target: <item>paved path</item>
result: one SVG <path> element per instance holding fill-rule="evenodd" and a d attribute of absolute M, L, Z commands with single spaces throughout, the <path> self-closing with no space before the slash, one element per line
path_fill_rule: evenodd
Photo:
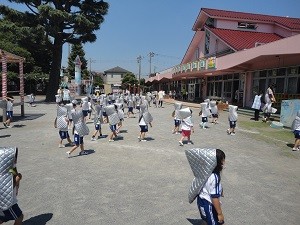
<path fill-rule="evenodd" d="M 235 136 L 226 136 L 227 122 L 227 112 L 221 112 L 220 124 L 211 126 L 206 130 L 201 130 L 197 125 L 201 118 L 197 115 L 200 109 L 192 108 L 194 112 L 195 132 L 192 137 L 195 146 L 187 145 L 180 147 L 178 143 L 179 135 L 172 135 L 173 122 L 171 115 L 174 107 L 170 104 L 164 104 L 164 108 L 149 108 L 155 120 L 148 134 L 149 142 L 138 142 L 137 137 L 139 133 L 137 118 L 126 119 L 118 141 L 109 144 L 107 137 L 94 142 L 90 141 L 90 136 L 85 138 L 85 149 L 90 150 L 90 154 L 85 156 L 66 158 L 65 152 L 70 148 L 58 149 L 59 138 L 57 129 L 52 126 L 56 113 L 55 104 L 38 103 L 36 107 L 26 107 L 26 117 L 21 120 L 14 122 L 14 127 L 9 129 L 0 129 L 0 141 L 2 146 L 18 146 L 20 150 L 18 168 L 23 175 L 19 195 L 19 204 L 25 215 L 25 225 L 72 225 L 125 224 L 136 225 L 151 224 L 163 225 L 202 224 L 196 205 L 188 203 L 187 196 L 193 176 L 185 156 L 184 150 L 193 147 L 213 147 L 222 149 L 226 154 L 226 166 L 222 178 L 225 194 L 222 200 L 225 219 L 227 225 L 238 225 L 245 224 L 300 225 L 300 167 L 299 158 L 284 154 L 282 150 L 275 143 L 271 145 L 264 142 L 251 139 L 246 132 L 238 129 Z M 108 124 L 103 124 L 103 134 L 109 134 Z M 93 125 L 90 120 L 88 125 L 93 131 Z"/>

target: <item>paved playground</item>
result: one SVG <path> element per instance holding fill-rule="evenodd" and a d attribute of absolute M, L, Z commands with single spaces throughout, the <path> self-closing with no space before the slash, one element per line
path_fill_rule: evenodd
<path fill-rule="evenodd" d="M 38 102 L 36 107 L 25 106 L 25 118 L 18 118 L 19 108 L 14 109 L 17 121 L 13 122 L 13 127 L 6 129 L 0 125 L 0 146 L 19 146 L 18 169 L 23 175 L 19 192 L 19 205 L 24 212 L 24 225 L 73 225 L 124 224 L 137 225 L 150 224 L 165 225 L 202 224 L 196 203 L 189 204 L 187 196 L 193 176 L 185 155 L 184 149 L 196 147 L 212 147 L 222 149 L 226 154 L 226 168 L 223 172 L 222 181 L 225 197 L 222 199 L 226 225 L 254 224 L 287 225 L 300 225 L 300 152 L 292 152 L 288 149 L 283 149 L 275 141 L 271 143 L 253 139 L 245 129 L 240 129 L 237 122 L 237 132 L 235 136 L 226 135 L 226 131 L 228 127 L 227 112 L 221 112 L 218 125 L 210 125 L 205 131 L 199 128 L 199 108 L 192 108 L 195 127 L 195 132 L 191 138 L 195 144 L 181 147 L 178 142 L 180 135 L 170 134 L 173 127 L 173 121 L 171 114 L 174 108 L 172 104 L 164 104 L 164 108 L 156 108 L 152 106 L 149 110 L 154 118 L 153 127 L 148 129 L 147 142 L 138 142 L 139 128 L 137 118 L 125 119 L 119 139 L 114 142 L 108 142 L 108 138 L 91 141 L 91 135 L 84 138 L 85 149 L 91 154 L 76 157 L 79 150 L 74 151 L 74 157 L 68 159 L 65 153 L 70 147 L 58 148 L 59 135 L 53 124 L 56 114 L 56 105 Z M 109 134 L 109 126 L 105 123 L 102 127 L 103 134 Z M 88 123 L 91 133 L 93 130 L 93 122 L 89 119 Z M 250 118 L 240 115 L 240 120 Z"/>

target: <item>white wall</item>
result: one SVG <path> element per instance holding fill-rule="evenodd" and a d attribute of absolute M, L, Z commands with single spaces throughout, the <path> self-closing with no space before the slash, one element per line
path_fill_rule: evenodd
<path fill-rule="evenodd" d="M 122 80 L 121 74 L 111 73 L 107 73 L 105 77 L 106 77 L 105 82 L 107 84 L 120 84 L 122 83 L 121 79 Z M 124 73 L 123 77 L 125 75 Z M 113 76 L 113 77 L 110 76 L 114 75 Z"/>

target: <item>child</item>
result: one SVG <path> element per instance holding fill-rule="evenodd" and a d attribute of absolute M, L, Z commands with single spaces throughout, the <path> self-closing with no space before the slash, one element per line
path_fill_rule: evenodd
<path fill-rule="evenodd" d="M 83 113 L 82 111 L 77 113 L 72 113 L 72 117 L 75 124 L 74 129 L 73 127 L 74 133 L 74 141 L 75 145 L 71 150 L 66 152 L 68 158 L 70 158 L 71 153 L 77 149 L 79 146 L 81 150 L 78 155 L 86 155 L 89 153 L 85 151 L 84 150 L 84 144 L 83 139 L 84 135 L 88 135 L 89 131 L 84 121 Z"/>
<path fill-rule="evenodd" d="M 202 120 L 201 118 L 201 123 L 199 124 L 202 129 L 206 129 L 206 125 L 208 121 L 208 116 L 210 116 L 209 104 L 208 102 L 204 102 L 200 104 L 201 107 L 201 111 L 199 112 L 199 116 L 201 116 Z"/>
<path fill-rule="evenodd" d="M 2 212 L 0 215 L 0 224 L 7 221 L 14 220 L 14 225 L 21 225 L 23 220 L 23 214 L 17 203 L 17 199 L 18 191 L 22 177 L 21 173 L 18 172 L 16 166 L 17 162 L 18 150 L 17 148 L 6 148 L 4 152 L 1 148 L 0 151 L 1 159 L 9 157 L 14 156 L 14 160 L 12 161 L 10 160 L 6 162 L 10 162 L 14 163 L 12 164 L 1 165 L 1 169 L 7 170 L 9 168 L 3 168 L 8 166 L 11 168 L 8 170 L 12 175 L 12 177 L 13 189 L 11 194 L 9 190 L 2 190 L 0 191 L 6 194 L 4 195 L 12 194 L 12 205 L 7 209 L 0 209 Z M 11 154 L 12 151 L 14 151 L 14 154 Z M 1 200 L 2 202 L 2 195 L 3 197 L 2 193 Z M 3 172 L 2 175 L 4 175 Z"/>
<path fill-rule="evenodd" d="M 96 138 L 95 138 L 98 133 L 99 133 L 98 139 L 99 138 L 103 137 L 102 136 L 101 127 L 102 116 L 102 112 L 101 108 L 103 108 L 98 104 L 96 104 L 95 109 L 95 117 L 94 119 L 95 131 L 92 136 L 91 140 L 94 141 L 96 141 Z"/>
<path fill-rule="evenodd" d="M 201 190 L 199 195 L 197 197 L 197 202 L 198 208 L 200 212 L 201 218 L 209 225 L 215 224 L 216 225 L 224 224 L 224 217 L 221 206 L 220 197 L 223 197 L 223 192 L 221 182 L 221 176 L 220 174 L 224 167 L 225 161 L 225 154 L 221 149 L 216 149 L 216 156 L 217 164 L 213 172 L 210 176 Z"/>
<path fill-rule="evenodd" d="M 193 122 L 192 121 L 192 110 L 190 110 L 190 113 L 191 115 L 186 118 L 182 120 L 181 127 L 182 132 L 181 133 L 182 135 L 180 140 L 179 141 L 180 146 L 183 146 L 183 141 L 186 137 L 188 142 L 188 144 L 192 144 L 194 143 L 190 140 L 191 130 L 194 134 Z"/>
<path fill-rule="evenodd" d="M 145 103 L 141 104 L 141 112 L 139 118 L 140 134 L 138 138 L 139 141 L 146 142 L 145 135 L 148 131 L 148 123 L 152 128 L 152 123 L 151 123 L 153 119 L 150 113 L 148 111 L 146 103 L 147 105 L 146 101 Z"/>
<path fill-rule="evenodd" d="M 253 103 L 251 108 L 254 109 L 254 120 L 257 121 L 259 120 L 259 113 L 261 106 L 262 101 L 261 100 L 263 94 L 261 91 L 260 93 L 255 95 Z"/>
<path fill-rule="evenodd" d="M 128 101 L 128 108 L 127 117 L 130 118 L 130 114 L 134 115 L 133 110 L 133 108 L 134 104 L 132 99 L 130 98 Z"/>
<path fill-rule="evenodd" d="M 233 105 L 229 105 L 229 116 L 228 116 L 230 128 L 228 129 L 227 130 L 227 134 L 230 135 L 235 135 L 235 131 L 236 123 L 238 118 L 237 109 L 238 107 Z"/>
<path fill-rule="evenodd" d="M 8 96 L 5 98 L 7 102 L 6 111 L 7 120 L 4 122 L 3 123 L 6 128 L 10 128 L 11 123 L 13 116 L 13 104 L 14 100 L 13 96 L 9 97 Z"/>
<path fill-rule="evenodd" d="M 27 106 L 35 107 L 36 105 L 34 103 L 35 97 L 33 93 L 32 92 L 29 96 L 28 94 L 29 101 L 29 105 Z"/>
<path fill-rule="evenodd" d="M 292 150 L 295 151 L 300 151 L 300 109 L 297 113 L 297 114 L 294 121 L 293 122 L 292 128 L 295 138 L 295 142 L 294 146 Z"/>
<path fill-rule="evenodd" d="M 217 121 L 219 116 L 218 109 L 218 102 L 214 101 L 210 101 L 211 112 L 212 116 L 212 122 L 213 124 L 217 124 L 219 122 Z"/>
<path fill-rule="evenodd" d="M 115 105 L 109 105 L 105 107 L 105 110 L 108 116 L 109 124 L 111 132 L 111 134 L 109 136 L 109 142 L 113 142 L 115 140 L 113 139 L 117 137 L 117 125 L 120 121 L 120 119 L 117 112 L 117 106 Z"/>
<path fill-rule="evenodd" d="M 182 107 L 182 103 L 176 103 L 178 102 L 174 103 L 175 110 L 173 111 L 172 115 L 174 118 L 174 128 L 172 132 L 174 134 L 179 134 L 179 128 L 181 123 L 181 119 L 179 117 L 178 112 Z"/>
<path fill-rule="evenodd" d="M 59 130 L 60 141 L 59 144 L 59 148 L 63 148 L 66 146 L 64 145 L 63 144 L 63 140 L 66 138 L 70 146 L 73 146 L 73 144 L 70 138 L 68 131 L 68 127 L 69 119 L 68 121 L 67 116 L 66 114 L 64 115 L 58 115 L 55 119 L 54 126 L 56 129 L 58 126 Z M 67 109 L 62 106 L 58 106 L 58 112 L 59 110 L 63 111 L 64 110 L 67 114 Z M 57 113 L 59 114 L 59 112 Z"/>

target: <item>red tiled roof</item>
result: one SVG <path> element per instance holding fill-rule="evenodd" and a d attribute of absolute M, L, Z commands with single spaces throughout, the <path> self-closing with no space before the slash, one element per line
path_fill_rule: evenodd
<path fill-rule="evenodd" d="M 220 18 L 230 18 L 241 19 L 245 21 L 262 21 L 272 23 L 276 23 L 280 25 L 284 26 L 290 29 L 300 30 L 300 18 L 292 18 L 288 17 L 276 16 L 267 15 L 250 13 L 238 12 L 222 10 L 214 9 L 202 8 L 201 10 L 209 15 L 210 17 L 215 18 L 215 17 Z"/>
<path fill-rule="evenodd" d="M 222 40 L 228 45 L 237 51 L 245 49 L 247 49 L 255 47 L 255 43 L 257 42 L 262 43 L 268 43 L 282 39 L 282 37 L 276 34 L 272 33 L 265 33 L 246 31 L 242 31 L 225 29 L 211 28 L 207 27 L 205 28 L 209 30 Z"/>

